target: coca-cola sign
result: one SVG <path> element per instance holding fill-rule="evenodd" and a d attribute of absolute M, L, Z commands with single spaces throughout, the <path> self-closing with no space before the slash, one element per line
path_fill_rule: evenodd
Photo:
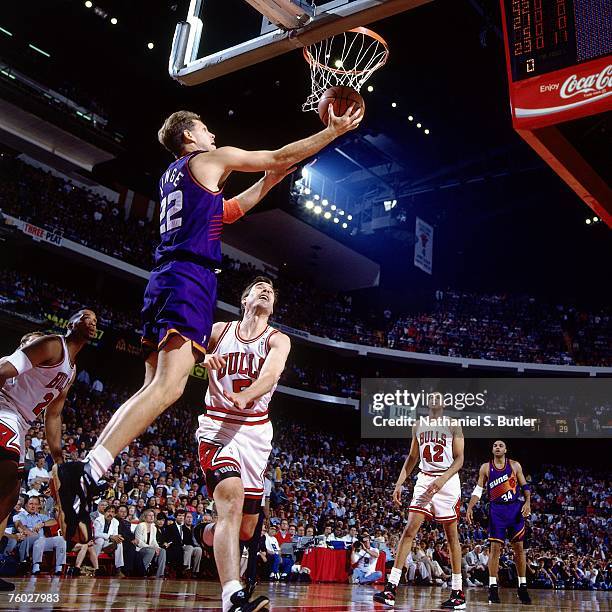
<path fill-rule="evenodd" d="M 579 78 L 577 74 L 573 74 L 561 85 L 560 92 L 560 96 L 566 99 L 577 95 L 591 93 L 606 90 L 612 83 L 612 63 L 600 72 Z"/>
<path fill-rule="evenodd" d="M 564 69 L 517 82 L 511 84 L 511 97 L 514 125 L 518 128 L 532 128 L 550 125 L 612 109 L 612 58 L 609 56 Z"/>

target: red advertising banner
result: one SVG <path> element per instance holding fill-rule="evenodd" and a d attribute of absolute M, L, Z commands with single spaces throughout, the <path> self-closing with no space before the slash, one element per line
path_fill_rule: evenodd
<path fill-rule="evenodd" d="M 530 129 L 552 125 L 573 119 L 612 110 L 612 56 L 607 56 L 598 59 L 521 81 L 510 83 L 510 93 L 512 109 L 513 124 L 516 129 Z"/>

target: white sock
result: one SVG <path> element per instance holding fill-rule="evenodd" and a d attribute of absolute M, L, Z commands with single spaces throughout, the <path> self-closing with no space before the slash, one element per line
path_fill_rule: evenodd
<path fill-rule="evenodd" d="M 231 596 L 236 592 L 242 590 L 242 584 L 237 580 L 230 580 L 223 585 L 222 596 L 222 606 L 223 612 L 228 612 L 233 605 L 230 601 Z"/>
<path fill-rule="evenodd" d="M 393 567 L 391 571 L 389 576 L 388 581 L 396 587 L 399 583 L 401 578 L 402 572 L 401 568 L 397 568 Z"/>
<path fill-rule="evenodd" d="M 87 454 L 85 461 L 89 462 L 91 467 L 91 471 L 94 478 L 97 481 L 101 480 L 114 462 L 114 458 L 104 446 L 99 445 Z"/>
<path fill-rule="evenodd" d="M 454 574 L 454 572 L 451 576 L 451 589 L 453 590 L 457 590 L 461 591 L 462 589 L 462 575 L 460 574 Z"/>
<path fill-rule="evenodd" d="M 527 583 L 526 577 L 520 577 L 519 575 L 518 580 L 518 586 L 525 585 L 526 587 Z"/>
<path fill-rule="evenodd" d="M 63 570 L 63 566 L 61 565 L 57 566 L 56 567 L 56 573 L 59 572 L 61 572 Z"/>
<path fill-rule="evenodd" d="M 32 569 L 33 572 L 39 571 L 40 569 L 40 564 L 38 563 L 34 563 Z"/>
<path fill-rule="evenodd" d="M 497 585 L 497 577 L 493 576 L 490 576 L 489 579 L 489 586 Z"/>
<path fill-rule="evenodd" d="M 215 527 L 216 523 L 210 523 L 205 526 L 203 532 L 202 537 L 204 544 L 211 547 L 213 546 L 214 538 Z"/>

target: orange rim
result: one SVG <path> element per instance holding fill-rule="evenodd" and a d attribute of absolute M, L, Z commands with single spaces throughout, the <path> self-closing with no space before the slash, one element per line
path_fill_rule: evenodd
<path fill-rule="evenodd" d="M 303 48 L 303 55 L 308 64 L 320 67 L 322 69 L 337 74 L 348 74 L 357 75 L 375 71 L 386 64 L 389 54 L 389 48 L 387 42 L 378 34 L 372 30 L 364 27 L 359 27 L 348 30 L 348 32 L 360 33 L 373 39 L 380 43 L 384 46 L 385 52 L 381 60 L 373 67 L 362 70 L 345 70 L 337 68 L 333 68 L 321 63 L 317 60 L 314 57 L 309 50 L 310 45 Z"/>

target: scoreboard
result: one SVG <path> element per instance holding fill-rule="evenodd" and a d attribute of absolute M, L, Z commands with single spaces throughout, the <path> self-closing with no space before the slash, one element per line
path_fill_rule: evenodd
<path fill-rule="evenodd" d="M 612 109 L 612 0 L 501 0 L 502 16 L 513 120 L 515 127 L 532 129 Z"/>

